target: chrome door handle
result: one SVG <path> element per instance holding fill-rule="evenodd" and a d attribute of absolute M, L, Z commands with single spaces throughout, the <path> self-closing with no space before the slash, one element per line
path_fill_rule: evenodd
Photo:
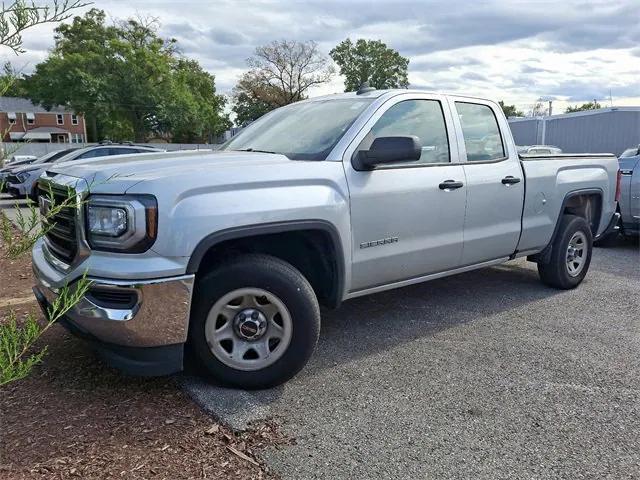
<path fill-rule="evenodd" d="M 439 184 L 439 188 L 442 190 L 452 190 L 457 189 L 463 187 L 463 182 L 452 180 L 446 180 Z"/>
<path fill-rule="evenodd" d="M 515 177 L 511 176 L 507 176 L 503 178 L 501 182 L 505 185 L 510 185 L 519 183 L 521 180 L 522 179 Z"/>

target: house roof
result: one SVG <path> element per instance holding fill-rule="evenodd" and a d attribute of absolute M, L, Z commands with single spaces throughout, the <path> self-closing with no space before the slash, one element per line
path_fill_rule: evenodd
<path fill-rule="evenodd" d="M 39 127 L 27 130 L 29 131 L 27 132 L 40 133 L 46 133 L 61 134 L 65 134 L 69 133 L 68 131 L 61 128 L 51 126 L 49 127 Z"/>
<path fill-rule="evenodd" d="M 41 113 L 74 113 L 71 111 L 62 106 L 55 106 L 48 110 L 39 105 L 34 105 L 28 98 L 14 97 L 8 97 L 2 96 L 0 99 L 0 112 L 19 112 L 24 113 L 28 112 Z"/>

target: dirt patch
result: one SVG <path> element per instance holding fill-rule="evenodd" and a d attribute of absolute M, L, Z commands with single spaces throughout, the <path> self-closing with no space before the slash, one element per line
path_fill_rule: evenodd
<path fill-rule="evenodd" d="M 236 434 L 211 420 L 181 392 L 170 378 L 144 379 L 125 376 L 99 362 L 84 343 L 68 334 L 60 326 L 54 326 L 42 339 L 48 350 L 44 363 L 36 368 L 31 376 L 1 389 L 0 396 L 0 479 L 77 478 L 92 479 L 126 478 L 131 479 L 164 478 L 168 479 L 199 478 L 227 479 L 232 478 L 254 479 L 271 478 L 269 473 L 256 455 L 263 447 L 283 442 L 274 424 L 263 424 L 246 433 Z M 5 258 L 0 244 L 0 300 L 23 296 L 31 287 L 30 263 L 28 258 L 10 261 Z M 13 308 L 19 316 L 37 307 L 21 304 Z M 7 306 L 0 310 L 0 321 L 6 320 Z"/>

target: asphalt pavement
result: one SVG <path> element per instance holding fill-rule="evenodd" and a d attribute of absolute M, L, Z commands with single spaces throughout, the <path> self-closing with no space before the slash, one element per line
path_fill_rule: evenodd
<path fill-rule="evenodd" d="M 181 376 L 176 380 L 205 410 L 238 430 L 253 422 L 273 418 L 294 441 L 289 445 L 270 448 L 262 455 L 270 468 L 284 479 L 493 479 L 512 478 L 567 479 L 640 478 L 640 249 L 637 241 L 620 241 L 616 247 L 595 249 L 590 272 L 581 286 L 571 291 L 557 291 L 540 284 L 534 265 L 523 260 L 349 301 L 336 311 L 324 311 L 320 342 L 308 366 L 297 377 L 281 387 L 267 391 L 247 392 L 218 388 L 197 377 Z M 12 200 L 0 200 L 2 211 L 11 215 Z"/>
<path fill-rule="evenodd" d="M 268 465 L 284 479 L 357 479 L 462 478 L 485 479 L 516 478 L 619 479 L 640 477 L 640 259 L 638 242 L 621 241 L 617 247 L 595 250 L 590 271 L 583 284 L 573 291 L 558 291 L 540 284 L 535 267 L 524 260 L 349 301 L 336 311 L 324 312 L 320 343 L 309 365 L 299 376 L 276 390 L 244 392 L 216 388 L 194 377 L 181 378 L 184 389 L 212 414 L 239 429 L 249 422 L 273 417 L 295 443 L 267 450 L 264 456 Z"/>

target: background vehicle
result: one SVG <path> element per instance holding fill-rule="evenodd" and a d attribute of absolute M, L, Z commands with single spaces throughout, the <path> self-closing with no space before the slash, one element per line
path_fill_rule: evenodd
<path fill-rule="evenodd" d="M 618 238 L 620 234 L 629 237 L 636 237 L 640 235 L 640 144 L 639 146 L 625 150 L 618 159 L 620 176 L 620 196 L 618 204 L 618 210 L 620 217 L 618 228 L 601 238 L 596 242 L 596 246 L 602 247 L 615 246 Z"/>
<path fill-rule="evenodd" d="M 522 256 L 536 262 L 543 283 L 562 290 L 577 287 L 588 272 L 593 240 L 615 226 L 617 159 L 612 155 L 519 156 L 500 105 L 487 100 L 403 90 L 364 91 L 305 100 L 270 112 L 213 153 L 164 153 L 142 157 L 123 156 L 51 168 L 40 180 L 45 188 L 63 192 L 70 186 L 86 201 L 81 208 L 60 213 L 63 228 L 49 232 L 33 249 L 36 295 L 43 308 L 55 299 L 58 286 L 72 283 L 86 271 L 94 283 L 86 297 L 63 320 L 67 328 L 90 340 L 108 362 L 136 374 L 166 374 L 181 370 L 185 343 L 217 381 L 246 388 L 264 388 L 288 380 L 305 365 L 317 341 L 320 325 L 319 304 L 336 308 L 343 300 L 497 264 Z"/>
<path fill-rule="evenodd" d="M 27 161 L 32 161 L 36 159 L 38 157 L 31 155 L 13 155 L 12 157 L 6 160 L 6 164 L 8 165 L 12 164 L 16 165 L 20 162 Z"/>
<path fill-rule="evenodd" d="M 535 145 L 531 146 L 518 146 L 517 149 L 520 154 L 539 155 L 554 155 L 562 153 L 562 149 L 554 146 L 546 145 Z"/>
<path fill-rule="evenodd" d="M 636 146 L 638 147 L 633 147 L 625 150 L 620 156 L 619 158 L 621 159 L 623 158 L 639 156 L 640 154 L 640 145 Z"/>
<path fill-rule="evenodd" d="M 41 174 L 48 168 L 50 163 L 58 163 L 69 162 L 79 160 L 87 160 L 93 158 L 105 156 L 157 152 L 164 151 L 153 147 L 133 145 L 106 144 L 78 149 L 70 149 L 49 154 L 43 158 L 43 161 L 11 170 L 6 177 L 6 191 L 14 197 L 22 197 L 27 196 L 33 200 L 36 200 L 38 195 L 37 188 L 37 181 Z"/>
<path fill-rule="evenodd" d="M 20 160 L 16 160 L 12 162 L 7 164 L 2 168 L 0 168 L 0 192 L 5 191 L 6 187 L 6 179 L 9 174 L 13 169 L 33 163 L 39 159 L 35 157 L 31 158 L 32 157 Z M 51 154 L 48 154 L 40 158 L 43 158 Z"/>

